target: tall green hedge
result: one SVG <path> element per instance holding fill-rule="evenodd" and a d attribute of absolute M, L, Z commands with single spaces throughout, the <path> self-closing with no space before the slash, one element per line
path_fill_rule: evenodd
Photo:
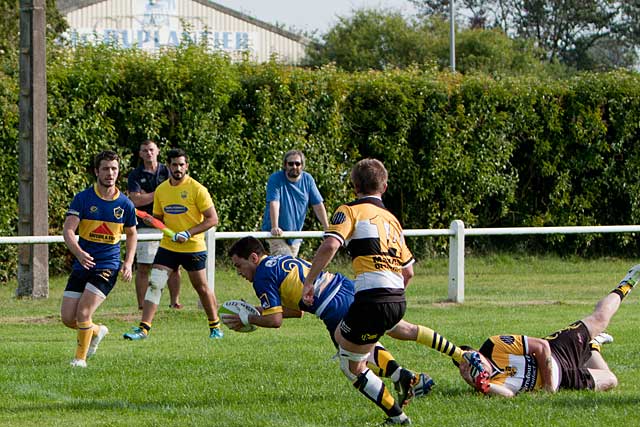
<path fill-rule="evenodd" d="M 356 160 L 369 156 L 383 159 L 391 174 L 385 202 L 408 228 L 446 228 L 454 218 L 474 227 L 633 224 L 640 221 L 640 191 L 636 165 L 640 164 L 640 81 L 636 73 L 589 74 L 562 81 L 543 80 L 533 77 L 499 80 L 484 75 L 466 76 L 412 70 L 347 74 L 329 66 L 315 71 L 276 64 L 230 63 L 225 57 L 207 54 L 194 45 L 154 56 L 132 50 L 122 51 L 103 46 L 82 48 L 56 57 L 48 66 L 49 217 L 51 234 L 60 234 L 65 210 L 73 194 L 94 181 L 89 169 L 93 155 L 101 149 L 114 148 L 124 156 L 124 173 L 135 166 L 138 143 L 145 138 L 157 139 L 163 151 L 178 146 L 188 150 L 192 175 L 211 189 L 221 220 L 219 230 L 258 230 L 264 205 L 266 177 L 280 167 L 282 154 L 293 147 L 303 149 L 308 157 L 307 170 L 314 175 L 330 211 L 352 196 L 347 173 Z M 1 164 L 0 235 L 17 234 L 17 79 L 0 74 L 0 145 L 7 160 Z M 605 236 L 589 235 L 566 236 L 556 235 L 526 240 L 531 248 L 567 253 L 638 253 L 637 239 L 629 233 Z M 0 281 L 15 273 L 15 247 L 1 245 Z M 416 243 L 419 254 L 445 250 L 446 239 L 422 239 Z M 62 270 L 69 259 L 63 245 L 51 245 L 53 271 Z M 493 244 L 514 247 L 524 240 L 503 238 Z M 306 227 L 318 229 L 312 214 Z"/>

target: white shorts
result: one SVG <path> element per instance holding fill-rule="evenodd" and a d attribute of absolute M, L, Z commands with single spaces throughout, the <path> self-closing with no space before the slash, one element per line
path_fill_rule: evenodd
<path fill-rule="evenodd" d="M 160 241 L 158 240 L 152 240 L 150 241 L 138 241 L 136 251 L 136 262 L 139 264 L 153 264 L 154 259 L 157 251 L 159 247 Z M 157 234 L 158 230 L 151 228 L 140 228 L 137 230 L 138 234 Z"/>

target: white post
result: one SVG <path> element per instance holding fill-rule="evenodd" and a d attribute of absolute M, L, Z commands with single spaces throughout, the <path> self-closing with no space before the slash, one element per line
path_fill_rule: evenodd
<path fill-rule="evenodd" d="M 454 220 L 451 224 L 450 228 L 454 233 L 450 238 L 449 261 L 449 276 L 448 299 L 457 303 L 464 303 L 464 254 L 465 240 L 464 223 L 460 220 Z"/>
<path fill-rule="evenodd" d="M 455 0 L 451 0 L 450 3 L 450 67 L 452 72 L 456 72 L 456 64 L 455 41 Z"/>
<path fill-rule="evenodd" d="M 206 272 L 208 287 L 213 291 L 215 291 L 215 271 L 216 239 L 215 237 L 216 227 L 213 227 L 206 231 L 205 239 L 207 250 L 207 255 Z"/>

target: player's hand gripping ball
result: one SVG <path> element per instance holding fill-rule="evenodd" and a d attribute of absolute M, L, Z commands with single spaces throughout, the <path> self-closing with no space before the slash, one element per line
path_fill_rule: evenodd
<path fill-rule="evenodd" d="M 250 315 L 260 316 L 260 312 L 252 305 L 242 300 L 230 300 L 223 303 L 219 310 L 222 320 L 225 325 L 229 326 L 228 321 L 236 315 L 239 316 L 240 320 L 244 326 L 239 329 L 234 329 L 238 332 L 250 332 L 254 331 L 258 328 L 249 322 L 248 317 Z"/>

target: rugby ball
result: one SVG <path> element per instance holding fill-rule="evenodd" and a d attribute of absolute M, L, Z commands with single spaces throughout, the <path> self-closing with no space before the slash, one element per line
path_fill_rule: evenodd
<path fill-rule="evenodd" d="M 223 303 L 219 310 L 221 314 L 222 319 L 224 324 L 224 319 L 225 315 L 231 315 L 229 314 L 239 315 L 241 319 L 246 319 L 249 315 L 253 315 L 260 316 L 260 312 L 252 305 L 244 301 L 240 300 L 230 300 Z M 236 331 L 241 332 L 251 332 L 256 330 L 258 327 L 252 324 L 249 324 Z"/>

